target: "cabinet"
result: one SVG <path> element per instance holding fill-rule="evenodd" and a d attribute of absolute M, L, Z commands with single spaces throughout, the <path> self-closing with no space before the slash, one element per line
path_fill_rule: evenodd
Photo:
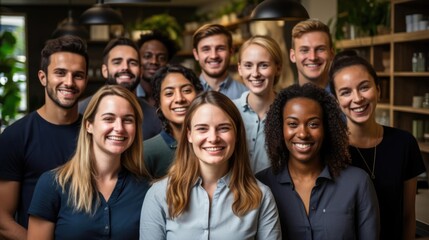
<path fill-rule="evenodd" d="M 367 59 L 374 67 L 381 80 L 381 92 L 380 101 L 377 107 L 376 114 L 379 116 L 386 113 L 389 118 L 390 125 L 411 132 L 417 120 L 423 123 L 423 132 L 429 133 L 429 109 L 412 107 L 412 102 L 413 96 L 423 96 L 429 92 L 429 73 L 427 63 L 423 72 L 412 72 L 412 61 L 413 53 L 421 51 L 427 60 L 429 57 L 429 29 L 410 32 L 406 32 L 406 16 L 412 14 L 421 14 L 429 18 L 429 1 L 425 0 L 391 0 L 391 30 L 390 34 L 347 40 L 336 41 L 336 47 L 339 49 L 355 49 L 359 54 Z M 429 143 L 423 141 L 423 137 L 418 137 L 419 145 L 426 163 L 428 163 L 429 157 Z"/>

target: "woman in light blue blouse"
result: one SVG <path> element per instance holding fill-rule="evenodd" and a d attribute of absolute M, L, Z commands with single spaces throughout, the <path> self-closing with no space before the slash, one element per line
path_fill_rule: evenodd
<path fill-rule="evenodd" d="M 140 239 L 246 239 L 281 239 L 281 235 L 277 209 L 272 195 L 269 188 L 257 181 L 254 177 L 250 167 L 245 138 L 244 125 L 239 112 L 230 99 L 222 94 L 214 91 L 209 91 L 201 94 L 195 99 L 189 108 L 185 118 L 175 160 L 166 177 L 153 185 L 147 194 L 141 211 L 140 234 Z"/>
<path fill-rule="evenodd" d="M 246 135 L 252 170 L 256 173 L 270 166 L 270 162 L 265 147 L 265 137 L 264 130 L 266 115 L 271 104 L 274 102 L 275 95 L 274 87 L 279 80 L 282 66 L 282 55 L 280 47 L 270 36 L 259 36 L 257 35 L 247 40 L 240 48 L 238 55 L 238 71 L 244 83 L 249 90 L 243 93 L 240 98 L 233 100 L 240 112 L 245 124 Z"/>

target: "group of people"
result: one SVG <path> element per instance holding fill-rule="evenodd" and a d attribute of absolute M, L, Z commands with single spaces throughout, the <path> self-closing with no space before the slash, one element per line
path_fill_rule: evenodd
<path fill-rule="evenodd" d="M 194 33 L 193 54 L 202 69 L 199 78 L 191 69 L 169 62 L 177 50 L 169 39 L 155 32 L 144 36 L 136 43 L 123 37 L 109 41 L 103 53 L 102 75 L 107 83 L 92 96 L 79 102 L 87 82 L 88 57 L 85 43 L 77 37 L 67 36 L 47 41 L 42 53 L 39 80 L 45 88 L 45 104 L 7 128 L 0 136 L 0 238 L 13 239 L 293 239 L 414 239 L 416 177 L 425 170 L 416 140 L 407 132 L 375 122 L 375 110 L 380 92 L 379 80 L 372 66 L 355 52 L 342 52 L 335 55 L 328 26 L 317 20 L 309 19 L 299 23 L 292 29 L 292 44 L 289 57 L 298 69 L 298 83 L 276 92 L 275 86 L 280 80 L 283 58 L 279 45 L 269 36 L 253 36 L 240 46 L 237 71 L 242 81 L 233 80 L 227 69 L 233 50 L 231 33 L 222 25 L 206 24 Z"/>

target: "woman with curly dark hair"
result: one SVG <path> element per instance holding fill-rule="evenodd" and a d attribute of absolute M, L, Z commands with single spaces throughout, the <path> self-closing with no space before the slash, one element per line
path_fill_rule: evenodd
<path fill-rule="evenodd" d="M 417 141 L 410 133 L 399 129 L 380 125 L 375 118 L 375 112 L 380 94 L 380 84 L 376 72 L 369 62 L 352 51 L 345 51 L 338 54 L 333 61 L 329 74 L 331 80 L 330 84 L 332 91 L 338 102 L 342 111 L 347 118 L 347 125 L 350 131 L 349 140 L 352 165 L 363 169 L 370 175 L 376 190 L 380 208 L 381 232 L 380 239 L 414 239 L 416 230 L 415 211 L 415 204 L 417 176 L 425 171 L 424 165 Z"/>
<path fill-rule="evenodd" d="M 180 65 L 168 65 L 159 69 L 153 77 L 151 84 L 152 84 L 153 96 L 157 110 L 157 114 L 161 121 L 163 126 L 161 133 L 150 139 L 144 141 L 144 158 L 146 167 L 151 175 L 155 178 L 159 178 L 165 175 L 170 165 L 173 160 L 177 145 L 177 141 L 180 137 L 183 121 L 188 108 L 192 101 L 203 88 L 199 79 L 192 70 Z"/>
<path fill-rule="evenodd" d="M 328 92 L 310 83 L 302 86 L 293 85 L 283 90 L 278 94 L 267 115 L 265 130 L 267 151 L 273 166 L 257 174 L 257 178 L 271 188 L 278 207 L 283 237 L 287 239 L 378 239 L 379 229 L 379 220 L 377 200 L 373 186 L 369 177 L 363 170 L 349 166 L 350 158 L 348 151 L 348 140 L 346 124 L 341 118 L 341 112 L 335 100 Z"/>

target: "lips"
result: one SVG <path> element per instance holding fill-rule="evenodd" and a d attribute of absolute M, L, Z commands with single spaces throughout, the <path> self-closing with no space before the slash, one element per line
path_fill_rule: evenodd
<path fill-rule="evenodd" d="M 108 141 L 109 140 L 116 141 L 125 141 L 126 139 L 126 137 L 118 136 L 107 136 Z"/>
<path fill-rule="evenodd" d="M 174 111 L 172 112 L 179 113 L 186 113 L 187 109 L 187 107 L 179 107 L 171 109 Z"/>
<path fill-rule="evenodd" d="M 313 145 L 309 143 L 293 143 L 294 146 L 299 150 L 305 151 L 309 149 L 311 149 L 309 148 Z"/>
<path fill-rule="evenodd" d="M 59 88 L 58 90 L 63 96 L 67 98 L 67 97 L 71 98 L 69 97 L 74 97 L 79 91 L 77 89 L 73 88 Z"/>
<path fill-rule="evenodd" d="M 203 149 L 210 153 L 216 153 L 222 151 L 224 148 L 225 150 L 225 147 L 219 146 L 215 146 L 211 147 L 204 147 Z"/>

